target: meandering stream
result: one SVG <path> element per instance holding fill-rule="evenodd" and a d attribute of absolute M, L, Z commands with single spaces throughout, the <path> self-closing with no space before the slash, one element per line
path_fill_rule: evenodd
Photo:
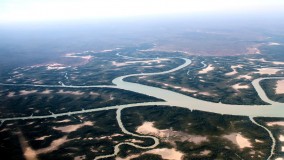
<path fill-rule="evenodd" d="M 154 144 L 150 146 L 144 147 L 128 142 L 120 143 L 115 146 L 114 153 L 110 155 L 100 156 L 95 159 L 98 159 L 115 156 L 119 151 L 119 146 L 125 144 L 131 145 L 135 147 L 140 148 L 148 149 L 157 146 L 159 142 L 157 138 L 152 136 L 144 136 L 129 132 L 125 129 L 121 120 L 121 110 L 125 108 L 135 107 L 142 106 L 163 105 L 180 107 L 185 108 L 192 110 L 197 110 L 222 114 L 235 115 L 254 117 L 284 117 L 284 104 L 282 103 L 275 102 L 269 99 L 260 85 L 260 81 L 266 79 L 284 79 L 284 77 L 276 77 L 260 78 L 253 80 L 252 84 L 261 99 L 270 105 L 236 105 L 230 104 L 216 103 L 198 99 L 184 95 L 180 93 L 175 92 L 160 88 L 125 81 L 124 79 L 128 77 L 139 76 L 145 76 L 158 75 L 170 73 L 181 69 L 191 64 L 191 60 L 186 58 L 182 58 L 185 62 L 181 65 L 171 70 L 154 73 L 147 73 L 133 74 L 122 76 L 116 78 L 112 81 L 114 85 L 73 86 L 59 85 L 44 85 L 22 84 L 6 84 L 0 83 L 0 85 L 10 86 L 45 87 L 75 88 L 116 88 L 131 91 L 158 98 L 158 99 L 162 99 L 166 102 L 150 102 L 131 104 L 112 106 L 107 106 L 103 108 L 90 109 L 86 110 L 76 111 L 72 111 L 64 113 L 54 114 L 42 116 L 34 116 L 5 118 L 0 119 L 2 125 L 6 121 L 23 119 L 21 120 L 32 119 L 51 118 L 55 118 L 61 116 L 78 114 L 94 112 L 106 110 L 117 109 L 117 119 L 119 126 L 124 133 L 127 134 L 139 137 L 147 138 L 151 138 L 154 140 Z M 271 154 L 269 158 L 273 155 L 273 151 L 275 147 L 275 140 L 269 130 L 263 126 L 257 123 L 251 117 L 251 121 L 257 125 L 267 130 L 273 141 L 271 149 Z"/>

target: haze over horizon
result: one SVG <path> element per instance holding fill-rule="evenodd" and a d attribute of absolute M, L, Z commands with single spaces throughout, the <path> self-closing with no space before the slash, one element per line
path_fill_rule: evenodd
<path fill-rule="evenodd" d="M 63 54 L 70 52 L 78 52 L 86 50 L 100 50 L 124 46 L 129 46 L 144 43 L 158 43 L 168 45 L 177 44 L 171 49 L 184 50 L 198 46 L 198 45 L 188 40 L 196 41 L 191 32 L 203 30 L 203 32 L 217 32 L 221 31 L 229 34 L 233 34 L 241 30 L 244 35 L 254 35 L 253 32 L 260 32 L 264 35 L 274 33 L 278 34 L 283 32 L 284 21 L 283 12 L 284 1 L 278 0 L 208 0 L 144 0 L 142 1 L 134 0 L 31 0 L 0 0 L 0 7 L 0 46 L 1 50 L 0 55 L 0 71 L 5 69 L 6 66 L 11 67 L 33 63 L 41 63 L 57 59 Z M 198 35 L 198 39 L 202 39 L 202 35 Z M 211 41 L 215 43 L 214 37 Z"/>
<path fill-rule="evenodd" d="M 284 160 L 284 4 L 284 0 L 0 0 L 0 154 L 10 160 L 57 160 L 99 160 L 103 159 L 120 160 L 163 160 L 167 159 L 176 160 L 203 159 L 234 160 L 238 159 L 253 160 Z"/>
<path fill-rule="evenodd" d="M 103 0 L 105 1 L 97 0 L 39 0 L 28 0 L 24 1 L 16 0 L 2 0 L 0 3 L 0 23 L 29 22 L 57 21 L 68 20 L 99 20 L 111 18 L 128 18 L 140 16 L 151 16 L 170 15 L 181 14 L 185 15 L 198 14 L 248 14 L 260 14 L 262 15 L 267 14 L 276 15 L 283 12 L 284 1 L 278 0 L 252 0 L 248 1 L 244 0 L 201 0 L 197 1 L 191 0 L 146 0 L 141 1 L 135 0 Z"/>

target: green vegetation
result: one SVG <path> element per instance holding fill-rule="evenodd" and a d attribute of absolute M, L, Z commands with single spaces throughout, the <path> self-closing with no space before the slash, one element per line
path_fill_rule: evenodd
<path fill-rule="evenodd" d="M 48 69 L 48 66 L 53 64 L 38 65 L 19 68 L 16 68 L 7 72 L 0 77 L 1 83 L 33 84 L 41 84 L 58 85 L 60 81 L 67 85 L 111 85 L 114 78 L 124 75 L 138 73 L 154 72 L 158 72 L 162 70 L 168 70 L 174 67 L 179 65 L 181 60 L 170 60 L 158 62 L 142 63 L 143 62 L 135 63 L 126 63 L 132 61 L 141 61 L 141 58 L 151 58 L 147 53 L 147 56 L 141 56 L 142 52 L 136 53 L 140 58 L 126 59 L 116 54 L 120 53 L 124 53 L 123 54 L 136 52 L 141 49 L 148 49 L 142 46 L 140 47 L 119 49 L 111 51 L 105 52 L 95 52 L 91 51 L 80 53 L 74 55 L 78 58 L 71 57 L 65 59 L 80 59 L 80 57 L 88 56 L 92 56 L 93 58 L 89 60 L 83 60 L 86 62 L 73 66 L 67 65 L 63 65 L 64 68 L 60 69 Z M 152 58 L 157 58 L 162 52 L 157 52 L 156 54 L 152 53 Z M 168 54 L 163 54 L 163 56 L 171 57 L 174 56 L 171 52 L 166 53 Z"/>
<path fill-rule="evenodd" d="M 280 46 L 275 45 L 277 46 L 263 46 L 260 48 L 261 50 L 269 59 L 279 61 L 284 61 L 284 52 L 283 54 L 284 46 L 282 45 L 278 45 Z"/>
<path fill-rule="evenodd" d="M 108 88 L 89 88 L 83 89 L 61 88 L 23 87 L 15 86 L 11 87 L 5 86 L 1 86 L 2 91 L 0 98 L 0 106 L 1 112 L 0 117 L 2 118 L 9 117 L 37 115 L 48 115 L 52 113 L 62 113 L 72 111 L 76 111 L 84 109 L 100 108 L 108 106 L 112 106 L 126 104 L 137 103 L 141 102 L 162 101 L 156 98 L 128 91 L 116 89 Z"/>
<path fill-rule="evenodd" d="M 227 104 L 266 104 L 258 96 L 251 84 L 252 79 L 261 77 L 261 75 L 252 73 L 256 71 L 254 68 L 254 64 L 250 64 L 248 58 L 234 57 L 190 57 L 193 62 L 189 67 L 169 74 L 152 76 L 142 77 L 131 77 L 126 80 L 130 81 L 135 82 L 158 87 L 167 89 L 182 93 L 189 96 L 209 101 L 226 103 Z M 198 73 L 203 69 L 203 65 L 201 62 L 205 63 L 208 65 L 212 65 L 215 69 L 204 74 Z M 231 66 L 236 66 L 239 65 L 243 66 L 237 69 L 237 73 L 233 75 L 226 75 L 226 73 L 232 72 Z M 249 88 L 236 89 L 232 86 L 239 84 L 242 86 L 246 86 Z M 247 75 L 251 76 L 251 79 L 242 78 L 241 76 L 245 76 Z"/>
<path fill-rule="evenodd" d="M 284 103 L 284 94 L 275 94 L 275 91 L 277 80 L 264 80 L 260 83 L 266 94 L 271 100 L 278 102 Z"/>
<path fill-rule="evenodd" d="M 284 48 L 273 46 L 261 46 L 261 50 L 264 54 L 256 55 L 216 57 L 194 56 L 183 52 L 151 51 L 152 45 L 144 44 L 143 45 L 98 52 L 92 51 L 83 52 L 72 55 L 82 57 L 91 56 L 91 59 L 77 62 L 77 66 L 67 65 L 60 69 L 48 69 L 48 64 L 18 68 L 3 73 L 0 79 L 3 83 L 21 84 L 58 85 L 58 87 L 0 86 L 0 118 L 11 117 L 45 115 L 74 111 L 126 104 L 162 101 L 156 98 L 128 91 L 111 88 L 64 88 L 64 85 L 76 85 L 80 86 L 93 85 L 112 85 L 112 80 L 119 76 L 138 73 L 160 72 L 172 69 L 182 64 L 183 60 L 174 57 L 186 57 L 192 59 L 192 64 L 188 67 L 169 74 L 151 76 L 129 77 L 127 81 L 139 83 L 175 91 L 193 97 L 209 101 L 231 104 L 266 104 L 258 96 L 251 83 L 253 79 L 270 76 L 283 77 L 284 71 L 272 75 L 256 73 L 261 68 L 283 68 L 283 65 L 274 64 L 269 61 L 279 61 L 280 52 Z M 145 122 L 153 122 L 153 127 L 169 136 L 161 136 L 155 132 L 154 136 L 159 137 L 160 143 L 156 149 L 173 149 L 183 154 L 185 159 L 265 159 L 269 155 L 272 142 L 267 132 L 262 128 L 252 123 L 248 117 L 222 115 L 167 106 L 141 106 L 141 107 L 122 109 L 122 122 L 126 129 L 133 132 Z M 124 142 L 131 142 L 144 146 L 150 146 L 154 141 L 150 138 L 139 138 L 124 134 L 119 127 L 116 118 L 115 110 L 110 110 L 55 118 L 34 120 L 5 121 L 0 128 L 0 154 L 16 159 L 23 159 L 25 145 L 24 140 L 35 151 L 40 159 L 72 159 L 79 156 L 84 156 L 88 159 L 93 159 L 97 156 L 112 154 L 114 145 Z M 132 155 L 139 155 L 133 160 L 158 160 L 163 159 L 161 155 L 146 153 L 149 149 L 144 150 L 128 145 L 122 145 L 118 154 L 122 159 Z M 274 95 L 275 80 L 261 81 L 261 85 L 272 100 L 284 103 L 284 95 Z M 282 126 L 269 126 L 265 123 L 272 121 L 283 121 L 283 119 L 265 118 L 259 118 L 255 120 L 270 129 L 276 138 L 284 134 Z M 236 141 L 236 135 L 240 135 L 248 140 L 250 146 L 242 148 Z M 50 152 L 41 152 L 55 143 L 57 139 L 66 141 Z M 283 156 L 281 148 L 284 144 L 277 139 L 275 158 Z M 211 35 L 208 40 L 215 44 L 220 42 L 224 36 L 217 36 Z M 204 40 L 208 33 L 191 34 L 193 39 Z M 235 47 L 243 47 L 259 42 L 242 42 Z M 211 71 L 200 73 L 207 66 L 214 67 Z M 157 60 L 162 57 L 167 60 Z M 231 140 L 227 136 L 234 136 Z M 246 86 L 241 89 L 237 86 Z"/>
<path fill-rule="evenodd" d="M 62 117 L 54 119 L 29 120 L 25 121 L 13 121 L 4 123 L 0 132 L 1 146 L 0 153 L 4 156 L 10 159 L 23 159 L 23 154 L 22 147 L 27 147 L 20 143 L 19 137 L 23 136 L 28 144 L 34 151 L 39 153 L 38 158 L 43 160 L 48 159 L 73 159 L 77 156 L 86 156 L 86 159 L 94 159 L 96 156 L 101 155 L 112 154 L 115 145 L 122 142 L 134 140 L 141 141 L 141 146 L 146 146 L 154 142 L 150 139 L 143 139 L 123 134 L 119 127 L 115 118 L 115 111 L 101 111 L 101 112 L 82 114 Z M 54 141 L 62 138 L 67 135 L 67 141 L 62 143 L 58 148 L 49 152 L 40 153 L 40 150 L 52 146 Z M 85 125 L 76 129 L 76 130 L 71 131 L 66 128 L 64 132 L 58 129 L 58 128 L 72 126 L 81 125 L 85 123 L 86 121 L 92 124 Z M 137 149 L 133 147 L 131 153 L 137 152 Z M 126 146 L 124 145 L 120 147 L 123 151 Z M 123 152 L 119 153 L 123 155 Z"/>
<path fill-rule="evenodd" d="M 269 123 L 282 122 L 283 124 L 284 118 L 267 118 L 261 117 L 263 118 L 256 118 L 257 121 L 266 127 L 272 132 L 274 137 L 275 137 L 276 142 L 276 146 L 275 153 L 273 157 L 274 158 L 284 157 L 284 153 L 282 147 L 284 146 L 284 142 L 279 140 L 281 135 L 283 136 L 284 134 L 284 126 L 282 125 L 276 125 L 278 124 L 270 125 L 266 125 Z"/>
<path fill-rule="evenodd" d="M 171 128 L 174 134 L 166 139 L 162 139 L 163 142 L 167 143 L 169 148 L 174 148 L 184 153 L 186 159 L 236 159 L 240 158 L 245 159 L 266 159 L 264 155 L 268 155 L 270 151 L 271 141 L 267 132 L 254 124 L 246 117 L 223 115 L 216 114 L 196 111 L 192 111 L 185 109 L 173 107 L 167 107 L 154 106 L 150 107 L 141 107 L 131 108 L 123 110 L 122 120 L 128 130 L 135 132 L 137 127 L 142 125 L 146 121 L 154 123 L 154 127 L 160 130 L 166 130 Z M 247 138 L 251 144 L 252 147 L 247 147 L 242 149 L 238 147 L 238 145 L 223 137 L 224 135 L 228 135 L 233 133 L 238 133 Z M 206 137 L 206 140 L 199 143 L 189 140 L 192 138 L 193 140 L 195 136 Z M 207 151 L 208 155 L 201 155 L 202 151 Z M 163 148 L 166 146 L 158 146 L 158 148 Z M 188 137 L 186 139 L 182 137 Z"/>

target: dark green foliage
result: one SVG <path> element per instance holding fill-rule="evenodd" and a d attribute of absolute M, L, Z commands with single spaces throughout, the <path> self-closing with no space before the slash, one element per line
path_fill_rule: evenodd
<path fill-rule="evenodd" d="M 175 141 L 177 150 L 181 151 L 186 154 L 185 159 L 223 159 L 227 158 L 238 159 L 238 155 L 244 159 L 250 159 L 250 151 L 255 151 L 264 153 L 268 155 L 270 151 L 271 141 L 267 132 L 262 128 L 254 124 L 246 117 L 225 115 L 221 115 L 212 113 L 196 111 L 174 107 L 168 107 L 154 106 L 152 107 L 141 107 L 131 108 L 123 110 L 123 114 L 122 119 L 125 125 L 130 131 L 135 132 L 136 128 L 146 121 L 154 122 L 154 127 L 163 130 L 171 128 L 173 131 L 177 131 L 184 134 L 202 136 L 207 137 L 207 141 L 204 141 L 198 144 L 188 141 Z M 252 144 L 253 148 L 244 148 L 242 151 L 237 145 L 222 136 L 231 134 L 232 133 L 239 133 L 248 138 Z M 204 156 L 200 156 L 201 152 L 205 150 L 210 150 L 209 154 Z M 164 146 L 163 143 L 158 146 L 161 148 L 172 148 L 169 146 Z M 260 143 L 255 142 L 255 138 L 264 142 Z"/>
<path fill-rule="evenodd" d="M 275 91 L 277 80 L 264 80 L 260 82 L 261 86 L 264 90 L 267 96 L 272 100 L 278 102 L 284 103 L 284 94 L 275 94 Z"/>

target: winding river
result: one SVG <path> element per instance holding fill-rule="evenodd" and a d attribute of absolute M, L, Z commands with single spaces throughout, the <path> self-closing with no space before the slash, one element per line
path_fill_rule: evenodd
<path fill-rule="evenodd" d="M 155 97 L 161 99 L 165 100 L 167 105 L 180 107 L 187 108 L 191 110 L 197 110 L 217 113 L 222 114 L 234 115 L 254 117 L 284 117 L 284 104 L 276 102 L 270 100 L 265 93 L 260 85 L 260 81 L 266 79 L 284 79 L 284 77 L 272 77 L 255 79 L 252 83 L 254 87 L 261 99 L 270 105 L 236 105 L 230 104 L 216 103 L 198 99 L 184 95 L 183 94 L 156 87 L 149 86 L 141 84 L 129 82 L 123 80 L 128 77 L 139 76 L 147 76 L 163 74 L 174 72 L 187 66 L 191 63 L 191 60 L 184 58 L 185 63 L 173 69 L 167 71 L 155 73 L 147 73 L 135 74 L 127 75 L 116 78 L 112 81 L 118 88 L 135 92 Z"/>
<path fill-rule="evenodd" d="M 122 76 L 116 78 L 112 81 L 114 85 L 100 85 L 78 86 L 54 85 L 45 85 L 23 84 L 6 84 L 0 83 L 0 85 L 7 86 L 47 87 L 60 88 L 114 88 L 126 90 L 151 96 L 161 99 L 165 101 L 163 105 L 175 106 L 180 107 L 187 108 L 191 110 L 197 110 L 210 112 L 224 114 L 245 116 L 254 117 L 284 117 L 284 104 L 282 103 L 276 102 L 269 99 L 260 85 L 260 81 L 267 79 L 284 79 L 284 77 L 275 77 L 259 78 L 252 81 L 252 84 L 257 92 L 259 97 L 270 105 L 241 105 L 227 104 L 211 102 L 191 97 L 172 91 L 156 87 L 149 86 L 141 84 L 129 82 L 123 80 L 128 77 L 141 76 L 147 76 L 165 74 L 173 72 L 181 69 L 191 64 L 191 60 L 185 58 L 181 58 L 185 61 L 185 63 L 173 69 L 166 71 L 154 73 L 147 73 L 133 74 Z M 8 120 L 13 118 L 0 119 L 1 120 Z M 160 105 L 160 102 L 157 102 L 157 105 Z M 141 102 L 140 105 L 144 105 Z"/>
<path fill-rule="evenodd" d="M 114 85 L 92 85 L 86 86 L 48 85 L 21 84 L 6 84 L 0 83 L 0 85 L 5 86 L 16 86 L 39 87 L 64 88 L 114 88 L 126 90 L 131 91 L 138 93 L 155 97 L 163 100 L 166 102 L 151 102 L 152 105 L 166 105 L 187 108 L 191 110 L 197 110 L 216 113 L 223 114 L 244 116 L 255 117 L 284 117 L 284 104 L 282 103 L 276 102 L 269 99 L 260 85 L 260 81 L 268 79 L 284 79 L 284 77 L 275 77 L 259 78 L 252 81 L 252 84 L 261 99 L 270 105 L 241 105 L 227 104 L 211 102 L 191 97 L 172 91 L 156 87 L 149 86 L 141 84 L 129 82 L 123 80 L 128 77 L 141 76 L 145 76 L 158 75 L 170 73 L 181 69 L 191 64 L 191 60 L 186 58 L 182 58 L 185 62 L 181 65 L 173 69 L 167 71 L 152 73 L 147 73 L 133 74 L 122 76 L 116 78 L 112 81 Z M 54 114 L 54 116 L 61 116 L 70 114 L 74 113 L 77 114 L 92 111 L 97 109 L 92 109 L 88 110 L 80 111 L 75 111 L 66 113 Z M 4 118 L 0 119 L 1 121 L 5 120 L 30 119 L 32 117 L 14 117 L 12 118 Z M 126 107 L 137 106 L 136 104 L 129 104 L 125 105 L 119 105 L 122 107 Z M 32 116 L 35 118 L 46 118 L 51 115 L 45 116 Z M 145 103 L 139 103 L 141 106 L 150 104 L 146 101 Z M 106 109 L 110 107 L 111 108 L 118 108 L 118 106 L 109 106 L 104 108 Z M 104 110 L 102 107 L 101 110 Z"/>
<path fill-rule="evenodd" d="M 154 143 L 153 145 L 145 147 L 134 144 L 135 143 L 125 142 L 117 144 L 114 148 L 114 153 L 110 155 L 100 156 L 95 159 L 100 159 L 115 156 L 119 151 L 119 146 L 125 144 L 131 145 L 138 148 L 147 149 L 153 148 L 158 145 L 159 142 L 157 138 L 152 136 L 145 136 L 136 134 L 130 132 L 125 129 L 121 120 L 121 110 L 125 108 L 144 106 L 163 105 L 180 107 L 185 108 L 192 110 L 197 110 L 216 113 L 223 114 L 244 116 L 248 116 L 252 122 L 261 127 L 265 129 L 269 134 L 272 139 L 273 143 L 271 149 L 271 153 L 268 159 L 273 155 L 273 151 L 275 147 L 275 140 L 272 134 L 268 129 L 254 121 L 253 117 L 284 117 L 284 104 L 282 103 L 275 102 L 269 99 L 260 85 L 260 81 L 267 79 L 284 79 L 284 77 L 277 77 L 259 78 L 252 81 L 252 84 L 261 99 L 270 105 L 238 105 L 218 103 L 210 102 L 198 99 L 184 95 L 180 93 L 159 88 L 136 83 L 128 82 L 123 79 L 128 77 L 141 76 L 145 76 L 158 75 L 170 73 L 181 69 L 191 64 L 191 60 L 186 58 L 181 58 L 184 60 L 183 64 L 173 69 L 166 71 L 154 73 L 147 73 L 133 74 L 122 76 L 116 78 L 112 81 L 114 85 L 104 85 L 82 86 L 51 85 L 44 85 L 22 84 L 6 84 L 0 83 L 0 85 L 5 86 L 49 87 L 72 88 L 114 88 L 126 90 L 158 98 L 163 100 L 166 102 L 150 102 L 130 104 L 113 106 L 109 106 L 102 108 L 91 109 L 78 111 L 73 111 L 64 113 L 54 114 L 42 116 L 34 116 L 5 118 L 0 119 L 1 124 L 6 121 L 13 120 L 18 120 L 50 118 L 54 118 L 62 116 L 94 112 L 106 110 L 117 109 L 117 119 L 119 126 L 124 133 L 127 134 L 138 137 L 147 138 L 153 139 Z M 203 63 L 204 67 L 207 65 Z"/>

